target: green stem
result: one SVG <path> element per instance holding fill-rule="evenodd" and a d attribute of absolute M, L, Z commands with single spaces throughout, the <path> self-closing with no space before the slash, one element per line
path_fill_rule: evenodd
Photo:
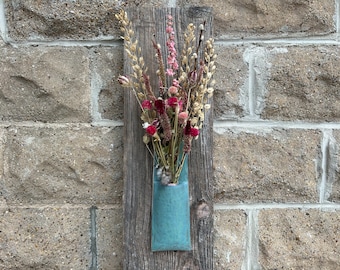
<path fill-rule="evenodd" d="M 171 140 L 171 166 L 172 182 L 176 183 L 178 180 L 176 177 L 176 169 L 174 168 L 178 167 L 175 165 L 176 159 L 175 160 L 176 154 L 176 149 L 178 149 L 177 144 L 178 119 L 179 105 L 177 105 L 175 111 L 175 117 L 173 127 L 174 133 Z"/>
<path fill-rule="evenodd" d="M 162 148 L 161 144 L 160 146 L 160 142 L 158 139 L 155 143 L 153 140 L 153 146 L 157 154 L 157 155 L 161 161 L 161 162 L 165 168 L 166 166 L 167 168 L 167 162 L 164 155 Z"/>
<path fill-rule="evenodd" d="M 180 165 L 177 170 L 176 172 L 176 176 L 175 176 L 177 180 L 176 184 L 177 183 L 181 173 L 182 169 L 183 168 L 185 159 L 187 155 L 187 153 L 183 153 L 181 159 Z"/>

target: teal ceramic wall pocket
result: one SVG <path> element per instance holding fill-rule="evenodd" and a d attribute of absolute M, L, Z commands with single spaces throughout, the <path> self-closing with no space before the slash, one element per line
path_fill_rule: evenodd
<path fill-rule="evenodd" d="M 153 187 L 152 210 L 151 247 L 151 251 L 157 251 L 180 250 L 184 251 L 191 250 L 190 227 L 190 207 L 189 196 L 188 173 L 188 163 L 186 158 L 179 180 L 178 184 L 172 185 L 162 185 L 160 179 L 157 175 L 156 168 L 153 169 Z"/>

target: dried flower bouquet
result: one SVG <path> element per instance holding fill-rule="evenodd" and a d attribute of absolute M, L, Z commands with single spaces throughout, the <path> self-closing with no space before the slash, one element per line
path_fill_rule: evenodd
<path fill-rule="evenodd" d="M 178 58 L 176 47 L 176 39 L 173 27 L 173 17 L 168 14 L 166 27 L 167 39 L 167 54 L 166 61 L 164 61 L 160 45 L 153 40 L 152 41 L 159 67 L 156 74 L 150 75 L 159 77 L 159 84 L 157 92 L 152 89 L 142 53 L 142 49 L 138 45 L 138 41 L 134 36 L 132 25 L 125 11 L 121 10 L 116 16 L 120 23 L 124 41 L 126 54 L 130 59 L 133 73 L 129 75 L 119 76 L 119 82 L 125 87 L 129 87 L 133 92 L 141 109 L 141 117 L 145 131 L 143 138 L 145 144 L 157 163 L 157 174 L 160 178 L 162 185 L 177 184 L 186 158 L 191 149 L 192 139 L 198 137 L 204 121 L 205 110 L 210 108 L 209 100 L 212 96 L 214 82 L 212 78 L 216 68 L 214 62 L 216 58 L 213 45 L 213 39 L 204 40 L 204 23 L 199 26 L 198 31 L 192 23 L 188 25 L 184 35 L 184 42 L 182 52 Z M 152 150 L 148 145 L 152 144 Z M 199 58 L 202 53 L 202 59 Z"/>

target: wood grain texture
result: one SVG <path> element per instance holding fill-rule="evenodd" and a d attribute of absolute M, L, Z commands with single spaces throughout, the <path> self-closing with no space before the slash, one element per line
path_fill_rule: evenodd
<path fill-rule="evenodd" d="M 125 132 L 124 153 L 124 269 L 134 269 L 138 270 L 145 269 L 155 270 L 162 269 L 170 270 L 175 269 L 213 269 L 213 191 L 212 184 L 213 180 L 212 157 L 212 108 L 207 114 L 205 120 L 205 126 L 201 132 L 198 140 L 194 141 L 192 150 L 189 157 L 189 175 L 191 215 L 191 236 L 193 250 L 188 252 L 175 252 L 171 251 L 163 252 L 151 252 L 151 212 L 152 180 L 152 159 L 142 141 L 143 131 L 140 118 L 140 110 L 132 92 L 126 89 L 124 95 L 124 128 Z M 155 36 L 156 41 L 165 49 L 166 39 L 166 15 L 171 14 L 174 19 L 174 27 L 177 37 L 180 41 L 177 45 L 178 54 L 181 52 L 181 44 L 184 31 L 189 23 L 193 23 L 198 26 L 201 22 L 206 21 L 206 39 L 212 35 L 212 18 L 211 9 L 206 7 L 193 7 L 188 9 L 173 8 L 151 9 L 133 9 L 127 10 L 130 19 L 133 23 L 136 36 L 142 49 L 153 89 L 157 89 L 157 79 L 154 75 L 158 68 L 154 50 L 152 46 L 151 39 Z M 124 71 L 126 75 L 132 72 L 128 57 L 125 54 Z M 166 55 L 164 50 L 162 55 Z"/>

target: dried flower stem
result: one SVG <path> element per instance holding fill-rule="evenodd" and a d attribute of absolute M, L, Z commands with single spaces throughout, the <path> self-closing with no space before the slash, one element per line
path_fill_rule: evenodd
<path fill-rule="evenodd" d="M 145 85 L 146 95 L 151 101 L 155 102 L 156 100 L 156 98 L 151 88 L 149 77 L 149 76 L 144 73 L 143 73 L 144 85 Z"/>
<path fill-rule="evenodd" d="M 158 44 L 153 40 L 152 39 L 153 47 L 155 48 L 157 56 L 158 63 L 159 65 L 159 69 L 160 87 L 160 95 L 163 96 L 164 96 L 164 90 L 166 87 L 166 78 L 164 65 L 162 55 L 160 48 L 160 45 Z"/>

